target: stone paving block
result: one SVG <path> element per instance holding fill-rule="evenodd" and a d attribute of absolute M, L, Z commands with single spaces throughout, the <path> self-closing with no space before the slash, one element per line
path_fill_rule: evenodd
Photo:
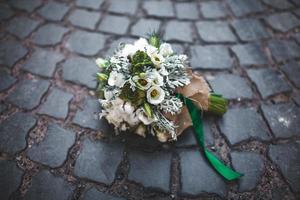
<path fill-rule="evenodd" d="M 121 0 L 123 1 L 115 0 L 111 0 L 107 3 L 109 4 L 108 9 L 108 11 L 116 13 L 125 14 L 131 14 L 131 15 L 135 14 L 138 7 L 139 0 Z"/>
<path fill-rule="evenodd" d="M 83 7 L 94 9 L 99 9 L 100 7 L 104 1 L 105 0 L 77 0 L 76 3 L 76 5 Z"/>
<path fill-rule="evenodd" d="M 231 47 L 232 51 L 235 53 L 238 58 L 240 65 L 246 65 L 244 66 L 255 65 L 261 65 L 266 64 L 268 63 L 268 59 L 262 48 L 262 46 L 258 43 L 250 43 L 246 44 L 243 44 L 235 45 Z"/>
<path fill-rule="evenodd" d="M 300 95 L 299 94 L 294 97 L 293 98 L 293 99 L 296 103 L 296 105 L 297 103 L 299 107 L 300 105 Z"/>
<path fill-rule="evenodd" d="M 94 29 L 96 24 L 99 20 L 101 15 L 100 14 L 99 12 L 95 12 L 89 11 L 82 9 L 77 9 L 72 12 L 73 13 L 69 16 L 69 20 L 73 25 L 78 26 L 83 28 Z"/>
<path fill-rule="evenodd" d="M 153 0 L 149 1 L 145 1 L 143 5 L 143 7 L 146 12 L 148 16 L 161 17 L 167 17 L 165 18 L 171 17 L 175 17 L 175 13 L 173 7 L 172 2 L 168 0 L 162 1 Z"/>
<path fill-rule="evenodd" d="M 189 22 L 182 22 L 176 21 L 172 20 L 174 21 L 168 21 L 170 22 L 166 25 L 165 36 L 164 34 L 164 39 L 168 41 L 170 40 L 174 40 L 184 42 L 192 42 L 193 40 L 192 28 L 192 24 Z"/>
<path fill-rule="evenodd" d="M 199 68 L 202 69 L 222 69 L 231 68 L 233 63 L 233 61 L 230 56 L 229 53 L 228 49 L 224 46 L 218 45 L 210 45 L 206 46 L 194 45 L 196 46 L 191 46 L 190 50 L 191 52 L 191 66 L 195 69 Z"/>
<path fill-rule="evenodd" d="M 285 104 L 269 105 L 262 105 L 262 109 L 265 117 L 271 129 L 275 136 L 281 138 L 285 138 L 290 137 L 296 135 L 300 135 L 300 108 L 295 105 L 291 103 L 283 103 Z"/>
<path fill-rule="evenodd" d="M 216 193 L 221 196 L 226 196 L 227 191 L 227 187 L 220 175 L 216 173 L 212 167 L 207 162 L 202 154 L 197 150 L 190 150 L 186 151 L 181 151 L 179 155 L 180 155 L 181 177 L 181 192 L 185 194 L 196 195 L 204 193 Z M 199 181 L 204 180 L 206 181 Z"/>
<path fill-rule="evenodd" d="M 4 104 L 0 103 L 0 114 L 7 110 L 8 106 Z"/>
<path fill-rule="evenodd" d="M 43 3 L 39 0 L 25 0 L 27 1 L 21 0 L 10 0 L 9 3 L 9 4 L 18 9 L 24 10 L 28 12 L 31 12 L 42 4 Z"/>
<path fill-rule="evenodd" d="M 254 13 L 263 12 L 264 10 L 264 8 L 262 4 L 259 0 L 242 0 L 244 1 L 236 0 L 229 0 L 228 3 L 229 6 L 235 15 L 239 17 L 240 16 L 246 15 Z"/>
<path fill-rule="evenodd" d="M 100 199 L 107 200 L 125 200 L 125 198 L 116 197 L 109 194 L 98 191 L 94 186 L 93 188 L 89 189 L 85 194 L 83 199 L 86 200 L 102 200 Z"/>
<path fill-rule="evenodd" d="M 280 13 L 272 15 L 269 16 L 265 18 L 268 24 L 274 29 L 278 31 L 285 32 L 300 26 L 300 19 L 299 19 L 292 14 L 287 12 L 283 13 Z"/>
<path fill-rule="evenodd" d="M 250 99 L 254 96 L 250 87 L 247 83 L 245 79 L 237 75 L 229 74 L 221 74 L 223 75 L 218 75 L 211 79 L 209 82 L 214 92 L 218 94 L 222 94 L 225 98 L 230 99 Z"/>
<path fill-rule="evenodd" d="M 98 68 L 96 64 L 93 60 L 80 57 L 74 57 L 67 60 L 67 61 L 62 64 L 63 72 L 62 76 L 64 80 L 74 82 L 72 83 L 83 85 L 89 88 L 93 89 L 95 88 L 97 84 L 94 75 L 98 72 Z"/>
<path fill-rule="evenodd" d="M 291 0 L 294 4 L 299 5 L 300 5 L 300 1 L 298 0 Z"/>
<path fill-rule="evenodd" d="M 69 185 L 66 180 L 65 180 L 61 177 L 54 176 L 49 172 L 44 170 L 33 176 L 31 186 L 25 195 L 24 200 L 28 200 L 41 199 L 45 200 L 64 199 L 71 199 L 72 194 L 74 189 L 74 187 Z"/>
<path fill-rule="evenodd" d="M 278 72 L 274 70 L 270 69 L 249 69 L 251 70 L 247 70 L 248 75 L 255 84 L 256 85 L 259 92 L 264 99 L 277 94 L 291 91 L 291 88 L 287 83 L 282 77 L 282 75 Z"/>
<path fill-rule="evenodd" d="M 117 48 L 118 48 L 121 43 L 129 43 L 133 44 L 135 40 L 135 39 L 127 37 L 122 37 L 118 39 L 113 41 L 109 46 L 109 49 L 106 51 L 105 56 L 112 56 L 114 52 L 116 49 Z"/>
<path fill-rule="evenodd" d="M 82 108 L 84 109 L 79 109 L 76 114 L 73 120 L 73 123 L 80 125 L 80 126 L 96 130 L 100 130 L 104 132 L 106 131 L 108 127 L 108 123 L 103 119 L 100 120 L 98 114 L 100 113 L 101 109 L 99 102 L 95 99 L 86 98 L 84 102 Z"/>
<path fill-rule="evenodd" d="M 200 6 L 200 10 L 204 18 L 210 19 L 221 18 L 228 16 L 228 12 L 225 7 L 223 3 L 222 5 L 222 2 L 216 1 L 209 1 L 205 2 L 201 2 Z"/>
<path fill-rule="evenodd" d="M 232 24 L 238 35 L 242 41 L 250 41 L 268 38 L 270 35 L 258 20 L 252 19 L 242 19 L 240 20 L 236 20 L 232 22 Z"/>
<path fill-rule="evenodd" d="M 143 37 L 146 37 L 147 35 L 147 33 L 152 32 L 154 31 L 159 32 L 161 23 L 159 20 L 153 19 L 147 19 L 143 18 L 138 20 L 131 28 L 131 35 Z"/>
<path fill-rule="evenodd" d="M 23 39 L 29 35 L 39 24 L 40 22 L 37 21 L 24 16 L 20 16 L 16 17 L 11 20 L 6 28 L 8 32 L 22 39 Z"/>
<path fill-rule="evenodd" d="M 300 88 L 300 78 L 299 80 L 300 74 L 300 62 L 297 62 L 293 61 L 291 62 L 290 62 L 282 66 L 281 68 L 288 77 L 290 81 L 291 80 L 296 86 L 296 87 Z"/>
<path fill-rule="evenodd" d="M 287 40 L 274 40 L 276 39 L 269 41 L 269 45 L 268 45 L 275 60 L 279 62 L 280 61 L 282 61 L 295 58 L 299 58 L 300 56 L 300 46 L 295 43 L 295 42 Z"/>
<path fill-rule="evenodd" d="M 66 34 L 68 31 L 68 29 L 62 26 L 53 24 L 46 24 L 39 28 L 35 34 L 33 36 L 33 41 L 35 44 L 44 45 L 55 45 L 61 42 L 62 39 L 65 33 Z"/>
<path fill-rule="evenodd" d="M 222 132 L 227 138 L 232 145 L 234 145 L 238 143 L 252 138 L 258 140 L 267 140 L 271 138 L 268 135 L 268 129 L 259 113 L 253 108 L 234 108 L 228 110 L 223 117 L 218 121 L 219 125 Z"/>
<path fill-rule="evenodd" d="M 5 200 L 9 198 L 14 191 L 16 191 L 21 183 L 22 176 L 23 172 L 18 167 L 17 169 L 16 163 L 12 161 L 0 160 L 0 195 L 1 199 Z"/>
<path fill-rule="evenodd" d="M 102 142 L 98 140 L 96 141 L 92 141 L 89 139 L 85 139 L 82 146 L 82 150 L 79 156 L 76 161 L 74 172 L 77 176 L 86 178 L 109 185 L 113 182 L 117 168 L 122 159 L 123 151 L 123 146 L 118 143 L 113 144 L 109 144 Z"/>
<path fill-rule="evenodd" d="M 49 81 L 43 80 L 20 80 L 15 89 L 10 93 L 7 99 L 9 101 L 13 104 L 19 107 L 26 109 L 32 109 L 38 105 L 39 105 L 40 101 L 42 97 L 46 92 L 50 84 Z"/>
<path fill-rule="evenodd" d="M 198 33 L 202 39 L 206 42 L 235 42 L 236 40 L 236 38 L 226 22 L 215 22 L 201 21 L 203 22 L 198 22 L 196 25 Z"/>
<path fill-rule="evenodd" d="M 7 89 L 13 85 L 16 81 L 16 78 L 15 78 L 6 72 L 2 70 L 0 70 L 0 90 L 1 92 Z"/>
<path fill-rule="evenodd" d="M 299 8 L 295 10 L 294 12 L 299 18 L 300 16 L 300 8 Z M 300 6 L 300 3 L 299 4 Z"/>
<path fill-rule="evenodd" d="M 262 159 L 260 155 L 256 153 L 252 152 L 239 152 L 235 151 L 231 153 L 232 162 L 234 169 L 238 171 L 239 172 L 244 174 L 244 176 L 239 179 L 239 191 L 243 192 L 251 190 L 255 188 L 260 181 L 264 171 L 264 164 Z"/>
<path fill-rule="evenodd" d="M 57 118 L 65 119 L 67 117 L 68 111 L 69 103 L 73 97 L 73 96 L 71 93 L 65 92 L 60 89 L 56 88 L 54 88 L 51 92 L 47 98 L 46 102 L 44 102 L 38 112 L 38 113 L 43 114 L 44 114 Z"/>
<path fill-rule="evenodd" d="M 27 154 L 31 160 L 47 165 L 53 168 L 61 166 L 65 160 L 66 160 L 69 148 L 74 144 L 75 140 L 75 133 L 72 131 L 63 128 L 55 124 L 50 124 L 47 128 L 47 133 L 43 141 L 38 144 L 35 144 L 29 149 Z"/>
<path fill-rule="evenodd" d="M 98 52 L 104 47 L 106 36 L 103 35 L 98 33 L 92 33 L 84 31 L 76 31 L 72 33 L 70 37 L 67 41 L 66 46 L 70 51 L 73 51 L 77 53 L 89 56 L 95 55 Z"/>
<path fill-rule="evenodd" d="M 0 4 L 0 20 L 4 20 L 10 18 L 12 15 L 13 17 L 14 12 L 12 11 L 8 5 L 4 4 Z"/>
<path fill-rule="evenodd" d="M 0 44 L 0 65 L 5 65 L 8 67 L 12 67 L 15 63 L 26 55 L 28 51 L 26 47 L 25 47 L 20 43 L 16 41 L 9 40 L 7 41 L 2 41 Z"/>
<path fill-rule="evenodd" d="M 10 154 L 14 154 L 19 151 L 25 148 L 26 146 L 26 136 L 31 129 L 33 128 L 36 123 L 36 119 L 30 115 L 28 114 L 21 113 L 17 113 L 0 123 L 0 152 L 5 152 Z"/>
<path fill-rule="evenodd" d="M 171 153 L 163 152 L 158 152 L 148 153 L 140 151 L 135 151 L 133 150 L 129 152 L 129 156 L 130 170 L 128 175 L 128 179 L 140 183 L 142 183 L 145 187 L 158 188 L 165 191 L 169 191 L 170 186 L 171 168 Z"/>
<path fill-rule="evenodd" d="M 57 63 L 63 60 L 64 56 L 61 54 L 57 52 L 49 50 L 39 49 L 37 48 L 28 60 L 25 61 L 21 68 L 22 69 L 32 73 L 35 74 L 47 77 L 52 77 L 54 73 Z"/>
<path fill-rule="evenodd" d="M 274 145 L 270 145 L 268 154 L 271 159 L 279 168 L 294 192 L 300 193 L 300 156 L 299 158 L 300 150 L 300 145 L 299 141 L 294 143 L 280 144 Z"/>
<path fill-rule="evenodd" d="M 130 23 L 130 21 L 127 17 L 123 17 L 111 15 L 108 15 L 104 17 L 104 18 L 101 22 L 99 26 L 99 30 L 105 32 L 117 34 L 124 34 L 126 33 Z"/>
<path fill-rule="evenodd" d="M 293 5 L 289 2 L 286 0 L 263 0 L 264 3 L 274 8 L 279 9 L 288 9 L 293 7 Z"/>
<path fill-rule="evenodd" d="M 185 54 L 186 53 L 184 49 L 184 46 L 180 44 L 175 43 L 171 43 L 173 51 L 178 54 Z"/>
<path fill-rule="evenodd" d="M 180 2 L 175 4 L 175 8 L 177 15 L 178 18 L 181 19 L 188 19 L 192 20 L 194 19 L 198 19 L 199 16 L 197 7 L 196 3 L 186 2 L 188 3 Z"/>
<path fill-rule="evenodd" d="M 62 3 L 54 2 L 55 1 L 51 1 L 46 4 L 40 9 L 38 11 L 39 14 L 48 20 L 58 21 L 62 20 L 64 16 L 65 16 L 69 9 L 69 8 L 66 4 Z"/>

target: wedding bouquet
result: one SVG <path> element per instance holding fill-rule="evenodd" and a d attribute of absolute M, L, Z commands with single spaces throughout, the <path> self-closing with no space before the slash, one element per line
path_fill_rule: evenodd
<path fill-rule="evenodd" d="M 102 109 L 100 116 L 106 118 L 109 123 L 114 125 L 117 134 L 121 131 L 129 131 L 145 137 L 146 133 L 150 133 L 158 138 L 159 141 L 164 142 L 174 140 L 182 133 L 185 128 L 192 125 L 190 117 L 182 98 L 178 95 L 188 97 L 202 110 L 206 110 L 214 112 L 218 114 L 223 114 L 226 110 L 227 101 L 220 96 L 210 94 L 208 86 L 203 78 L 194 74 L 188 66 L 188 57 L 185 55 L 179 55 L 175 54 L 170 44 L 166 43 L 162 43 L 157 34 L 151 34 L 148 39 L 141 38 L 132 44 L 121 44 L 112 57 L 105 59 L 98 58 L 96 62 L 101 71 L 96 75 L 99 82 L 98 92 Z"/>
<path fill-rule="evenodd" d="M 109 123 L 114 125 L 115 131 L 117 134 L 122 131 L 128 131 L 146 137 L 147 133 L 154 135 L 160 142 L 173 141 L 189 126 L 193 126 L 196 138 L 199 145 L 203 150 L 204 154 L 215 170 L 228 180 L 235 180 L 243 175 L 236 172 L 222 162 L 205 147 L 204 140 L 203 124 L 201 118 L 202 111 L 209 111 L 219 115 L 225 114 L 227 107 L 227 100 L 218 95 L 211 93 L 206 81 L 201 76 L 194 74 L 188 66 L 188 57 L 185 55 L 179 55 L 175 54 L 170 44 L 162 42 L 157 34 L 151 34 L 148 39 L 141 38 L 132 44 L 122 44 L 118 47 L 113 56 L 106 59 L 97 58 L 96 62 L 101 71 L 97 75 L 97 79 L 99 83 L 97 91 L 102 109 L 99 117 L 105 117 Z"/>

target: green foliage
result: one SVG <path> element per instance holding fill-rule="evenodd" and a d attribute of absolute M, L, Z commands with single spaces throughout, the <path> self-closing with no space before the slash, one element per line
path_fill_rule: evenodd
<path fill-rule="evenodd" d="M 148 40 L 149 44 L 157 48 L 159 48 L 161 43 L 161 40 L 159 34 L 155 32 L 154 32 L 150 34 L 149 35 L 149 36 Z"/>
<path fill-rule="evenodd" d="M 140 73 L 143 72 L 143 67 L 146 66 L 153 66 L 153 64 L 150 57 L 148 56 L 146 52 L 141 51 L 137 51 L 133 56 L 131 62 L 132 66 L 132 70 L 134 74 Z"/>
<path fill-rule="evenodd" d="M 137 88 L 133 91 L 130 87 L 130 84 L 125 84 L 125 85 L 122 89 L 121 93 L 119 97 L 125 101 L 129 101 L 130 102 L 136 107 L 137 107 L 143 104 L 145 100 L 146 95 L 144 91 Z"/>

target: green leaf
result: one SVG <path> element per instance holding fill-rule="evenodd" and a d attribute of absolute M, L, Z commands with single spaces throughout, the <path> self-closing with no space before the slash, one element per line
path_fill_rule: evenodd
<path fill-rule="evenodd" d="M 146 114 L 149 118 L 153 118 L 153 112 L 151 106 L 147 103 L 145 101 L 143 108 L 144 106 L 144 110 Z"/>
<path fill-rule="evenodd" d="M 149 36 L 148 40 L 149 44 L 157 48 L 159 48 L 161 43 L 161 40 L 158 33 L 152 32 L 154 33 L 149 34 Z"/>
<path fill-rule="evenodd" d="M 132 70 L 134 74 L 143 72 L 143 67 L 146 66 L 153 66 L 153 64 L 150 57 L 145 52 L 141 51 L 137 51 L 133 56 L 131 62 L 132 66 Z"/>

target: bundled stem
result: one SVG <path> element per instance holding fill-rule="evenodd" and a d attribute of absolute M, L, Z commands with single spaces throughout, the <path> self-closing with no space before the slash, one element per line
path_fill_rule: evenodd
<path fill-rule="evenodd" d="M 209 106 L 208 111 L 214 114 L 219 115 L 223 115 L 227 110 L 228 103 L 227 99 L 223 98 L 222 95 L 220 95 L 212 93 L 209 97 Z"/>

